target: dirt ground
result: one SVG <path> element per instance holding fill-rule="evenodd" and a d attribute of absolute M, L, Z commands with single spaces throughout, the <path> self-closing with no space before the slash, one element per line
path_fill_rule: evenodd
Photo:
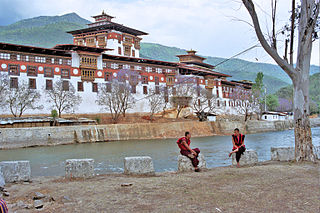
<path fill-rule="evenodd" d="M 135 212 L 139 213 L 150 212 L 171 212 L 175 213 L 184 212 L 273 212 L 308 212 L 312 213 L 319 212 L 320 182 L 320 176 L 319 161 L 315 164 L 309 163 L 287 163 L 265 162 L 255 166 L 246 166 L 241 168 L 229 167 L 214 168 L 198 173 L 191 172 L 187 173 L 159 173 L 152 177 L 135 177 L 118 174 L 100 175 L 88 180 L 67 180 L 62 177 L 35 177 L 31 183 L 12 184 L 6 187 L 11 196 L 5 197 L 11 212 L 113 212 Z M 32 200 L 35 192 L 39 192 L 48 197 L 44 199 L 44 207 L 40 210 L 34 209 Z M 130 186 L 120 186 L 124 184 Z M 30 209 L 25 208 L 29 205 Z"/>

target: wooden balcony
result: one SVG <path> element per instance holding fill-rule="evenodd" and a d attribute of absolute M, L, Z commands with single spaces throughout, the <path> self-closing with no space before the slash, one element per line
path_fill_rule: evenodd
<path fill-rule="evenodd" d="M 95 79 L 95 71 L 93 70 L 81 70 L 81 80 L 84 81 L 94 81 Z"/>
<path fill-rule="evenodd" d="M 124 45 L 132 47 L 130 46 L 132 46 L 132 42 L 130 41 L 125 41 L 124 39 L 123 44 Z"/>

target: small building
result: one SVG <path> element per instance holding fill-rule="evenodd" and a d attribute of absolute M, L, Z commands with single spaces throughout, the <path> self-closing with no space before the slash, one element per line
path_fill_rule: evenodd
<path fill-rule="evenodd" d="M 268 111 L 270 112 L 263 112 L 262 115 L 262 120 L 271 121 L 292 120 L 293 118 L 293 113 L 291 112 L 274 112 Z"/>
<path fill-rule="evenodd" d="M 196 114 L 200 121 L 211 121 L 215 122 L 216 120 L 216 114 L 215 114 L 208 112 L 204 112 L 200 113 L 196 112 L 195 114 Z"/>
<path fill-rule="evenodd" d="M 207 119 L 208 121 L 212 121 L 215 122 L 216 120 L 216 115 L 212 113 L 207 113 Z"/>

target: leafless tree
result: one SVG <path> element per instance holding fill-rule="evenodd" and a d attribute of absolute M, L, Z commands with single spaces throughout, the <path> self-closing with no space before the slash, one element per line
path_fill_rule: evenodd
<path fill-rule="evenodd" d="M 6 74 L 2 74 L 0 71 L 0 107 L 1 107 L 5 106 L 6 96 L 8 92 L 9 86 L 8 80 L 8 76 Z"/>
<path fill-rule="evenodd" d="M 127 69 L 121 69 L 117 74 L 117 81 L 113 82 L 114 84 L 119 83 L 120 85 L 120 96 L 119 96 L 121 103 L 121 112 L 124 118 L 126 115 L 126 111 L 131 108 L 133 108 L 135 104 L 135 100 L 132 93 L 133 93 L 133 88 L 134 88 L 138 85 L 139 81 L 139 73 L 136 71 L 131 70 Z"/>
<path fill-rule="evenodd" d="M 59 80 L 54 83 L 54 84 L 51 90 L 46 90 L 47 98 L 48 102 L 51 103 L 52 107 L 53 108 L 57 109 L 59 117 L 60 119 L 62 112 L 74 112 L 81 103 L 82 102 L 82 98 L 77 94 L 76 93 L 74 86 L 68 81 Z"/>
<path fill-rule="evenodd" d="M 158 92 L 154 89 L 150 88 L 149 90 L 149 94 L 148 99 L 150 110 L 150 118 L 151 122 L 152 122 L 154 114 L 163 110 L 164 105 L 165 107 L 165 102 L 163 90 L 162 88 L 159 88 L 159 92 Z"/>
<path fill-rule="evenodd" d="M 320 4 L 319 0 L 301 0 L 301 6 L 298 21 L 297 59 L 295 68 L 291 60 L 290 59 L 291 64 L 287 61 L 287 57 L 281 58 L 274 45 L 268 43 L 261 29 L 255 6 L 252 0 L 242 0 L 251 17 L 256 34 L 263 48 L 288 75 L 292 80 L 294 88 L 294 107 L 295 133 L 295 157 L 296 161 L 315 161 L 315 156 L 313 152 L 311 129 L 309 117 L 309 73 L 313 38 L 318 18 Z M 290 53 L 292 55 L 293 43 L 293 39 L 291 39 L 290 46 L 291 44 Z M 291 34 L 293 35 L 294 31 L 292 29 Z M 294 4 L 291 8 L 295 8 Z"/>
<path fill-rule="evenodd" d="M 119 96 L 121 104 L 121 112 L 124 118 L 128 109 L 132 109 L 134 107 L 135 103 L 135 99 L 132 94 L 131 91 L 131 87 L 127 84 L 120 84 L 120 92 Z"/>
<path fill-rule="evenodd" d="M 258 105 L 257 101 L 252 95 L 250 91 L 245 90 L 242 86 L 239 85 L 233 88 L 233 92 L 230 94 L 230 98 L 232 101 L 237 112 L 240 114 L 245 116 L 245 121 L 247 121 L 248 117 L 249 116 L 254 112 L 255 112 L 258 107 Z"/>
<path fill-rule="evenodd" d="M 179 76 L 176 76 L 177 81 L 174 85 L 172 89 L 175 92 L 172 92 L 172 96 L 170 100 L 172 105 L 176 108 L 177 112 L 176 118 L 178 118 L 183 108 L 190 106 L 192 99 L 194 88 L 196 86 L 194 78 L 185 76 Z"/>
<path fill-rule="evenodd" d="M 110 112 L 111 114 L 112 119 L 114 123 L 117 123 L 121 114 L 125 114 L 126 110 L 133 107 L 135 103 L 135 100 L 131 92 L 131 89 L 128 84 L 122 81 L 118 81 L 117 79 L 113 79 L 109 85 L 105 84 L 101 84 L 99 90 L 97 100 L 97 104 L 101 106 L 106 110 Z"/>
<path fill-rule="evenodd" d="M 222 108 L 222 104 L 218 106 L 218 100 L 221 101 L 221 99 L 217 97 L 217 95 L 212 94 L 212 90 L 203 89 L 205 88 L 196 87 L 195 89 L 194 87 L 193 97 L 191 106 L 193 110 L 196 114 L 200 121 L 202 121 L 206 120 L 206 116 L 209 112 L 210 113 L 216 114 L 218 110 Z"/>
<path fill-rule="evenodd" d="M 8 91 L 6 100 L 6 104 L 9 108 L 11 112 L 14 117 L 21 117 L 24 112 L 29 109 L 34 110 L 43 108 L 43 105 L 38 104 L 38 100 L 39 101 L 41 96 L 39 92 L 35 89 L 29 89 L 29 86 L 27 82 L 21 81 L 20 80 L 18 87 L 16 88 L 12 88 Z"/>

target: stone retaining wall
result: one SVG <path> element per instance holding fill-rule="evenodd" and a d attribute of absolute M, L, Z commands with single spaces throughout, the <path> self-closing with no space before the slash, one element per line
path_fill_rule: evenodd
<path fill-rule="evenodd" d="M 0 128 L 0 149 L 6 149 L 37 146 L 45 146 L 65 144 L 112 141 L 116 141 L 134 139 L 138 140 L 153 139 L 177 138 L 183 135 L 185 131 L 191 131 L 193 136 L 194 137 L 220 135 L 229 135 L 233 133 L 233 129 L 237 127 L 245 134 L 249 134 L 272 131 L 280 131 L 293 128 L 293 121 L 277 121 L 273 122 L 267 121 L 248 121 L 246 125 L 238 121 L 226 121 L 212 122 L 204 122 L 192 121 L 182 122 L 160 123 L 147 123 L 125 124 L 96 125 L 80 126 L 50 127 L 16 128 Z M 311 119 L 312 126 L 320 126 L 320 118 Z"/>

